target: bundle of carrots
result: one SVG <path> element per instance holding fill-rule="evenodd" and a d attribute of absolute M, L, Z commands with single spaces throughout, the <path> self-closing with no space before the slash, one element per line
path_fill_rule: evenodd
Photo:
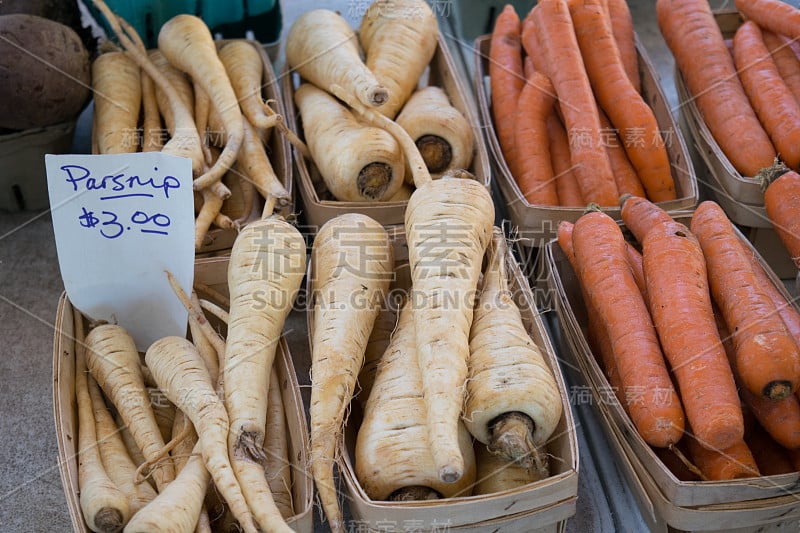
<path fill-rule="evenodd" d="M 224 229 L 238 229 L 253 214 L 258 194 L 279 206 L 288 205 L 291 197 L 273 169 L 265 144 L 275 126 L 293 142 L 303 144 L 283 125 L 283 118 L 261 99 L 264 69 L 260 52 L 247 41 L 231 41 L 218 48 L 204 22 L 193 15 L 179 15 L 164 24 L 160 32 L 158 49 L 146 51 L 134 29 L 111 11 L 101 0 L 93 2 L 106 18 L 118 37 L 122 50 L 108 43 L 109 51 L 100 55 L 93 64 L 93 88 L 96 96 L 93 129 L 93 151 L 102 154 L 159 151 L 192 159 L 195 196 L 195 248 L 202 248 L 211 225 Z"/>
<path fill-rule="evenodd" d="M 414 186 L 412 165 L 421 165 L 436 178 L 450 170 L 469 168 L 473 157 L 473 134 L 465 117 L 451 103 L 442 88 L 431 86 L 416 90 L 420 77 L 431 62 L 437 47 L 438 25 L 430 6 L 424 0 L 377 0 L 368 6 L 356 34 L 343 17 L 334 11 L 318 9 L 304 13 L 293 24 L 287 37 L 286 54 L 288 66 L 299 74 L 303 81 L 293 94 L 302 122 L 302 133 L 309 146 L 302 156 L 313 161 L 326 191 L 319 191 L 323 198 L 351 202 L 407 201 Z M 398 133 L 418 151 L 411 161 L 397 138 Z"/>
<path fill-rule="evenodd" d="M 493 118 L 504 159 L 526 201 L 532 205 L 561 206 L 584 206 L 592 202 L 602 206 L 615 206 L 620 193 L 645 196 L 656 202 L 676 199 L 676 193 L 666 147 L 653 111 L 641 97 L 638 62 L 630 13 L 624 0 L 543 0 L 521 21 L 511 5 L 507 5 L 497 20 L 491 37 L 489 69 Z"/>
<path fill-rule="evenodd" d="M 701 479 L 720 480 L 759 475 L 759 467 L 745 441 L 763 430 L 781 447 L 791 451 L 800 447 L 800 315 L 782 296 L 719 206 L 712 202 L 702 202 L 693 215 L 690 227 L 680 224 L 652 202 L 640 197 L 624 197 L 621 212 L 623 221 L 639 243 L 642 253 L 626 242 L 617 223 L 599 211 L 586 214 L 575 223 L 561 222 L 557 241 L 578 275 L 588 313 L 588 337 L 610 384 L 643 439 L 652 446 L 674 450 Z M 755 415 L 745 423 L 742 405 Z"/>

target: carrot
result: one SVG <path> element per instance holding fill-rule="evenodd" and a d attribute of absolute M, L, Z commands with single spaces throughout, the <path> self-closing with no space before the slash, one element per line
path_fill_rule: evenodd
<path fill-rule="evenodd" d="M 654 114 L 633 86 L 625 70 L 612 30 L 610 21 L 606 15 L 602 0 L 582 0 L 569 2 L 569 10 L 574 22 L 575 32 L 588 76 L 597 99 L 613 125 L 622 132 L 621 137 L 625 140 L 624 148 L 650 199 L 656 202 L 676 199 L 674 181 L 671 175 L 668 155 Z M 633 134 L 633 139 L 627 138 Z"/>
<path fill-rule="evenodd" d="M 288 431 L 281 391 L 281 387 L 275 369 L 270 374 L 270 378 L 268 394 L 266 424 L 263 447 L 266 454 L 266 459 L 264 463 L 264 472 L 275 504 L 284 519 L 288 519 L 294 515 L 292 493 L 292 466 L 287 437 Z"/>
<path fill-rule="evenodd" d="M 393 265 L 392 251 L 388 235 L 381 225 L 365 215 L 345 214 L 330 220 L 319 231 L 314 240 L 311 261 L 313 289 L 312 298 L 314 313 L 311 329 L 312 385 L 310 410 L 311 464 L 315 482 L 325 513 L 334 532 L 345 531 L 337 497 L 333 471 L 336 449 L 341 435 L 345 414 L 350 404 L 370 333 L 388 289 Z"/>
<path fill-rule="evenodd" d="M 136 135 L 142 96 L 140 73 L 139 67 L 122 52 L 109 52 L 99 55 L 92 63 L 92 89 L 95 95 L 94 107 L 96 129 L 93 136 L 96 140 L 99 154 L 128 153 L 136 152 L 139 147 Z"/>
<path fill-rule="evenodd" d="M 154 461 L 165 444 L 156 421 L 142 377 L 138 352 L 132 338 L 121 326 L 106 324 L 93 328 L 86 337 L 86 359 L 88 368 L 106 395 L 116 407 L 145 457 L 149 461 Z M 152 474 L 160 491 L 174 478 L 174 470 L 170 461 L 162 462 Z"/>
<path fill-rule="evenodd" d="M 77 345 L 76 350 L 75 385 L 78 425 L 78 484 L 80 492 L 80 505 L 83 516 L 92 531 L 105 533 L 120 531 L 130 517 L 130 509 L 127 497 L 110 479 L 104 467 L 98 447 L 92 401 L 89 392 L 87 371 L 85 357 L 85 347 L 83 343 L 83 316 L 75 309 L 74 318 Z"/>
<path fill-rule="evenodd" d="M 760 169 L 770 165 L 775 156 L 775 151 L 770 140 L 755 114 L 737 76 L 733 60 L 724 43 L 723 37 L 706 0 L 656 0 L 657 21 L 662 34 L 675 59 L 689 90 L 712 135 L 736 170 L 747 176 L 754 176 Z"/>
<path fill-rule="evenodd" d="M 559 204 L 547 136 L 547 118 L 551 114 L 555 100 L 552 83 L 542 74 L 536 71 L 526 81 L 517 104 L 517 113 L 522 117 L 515 121 L 514 131 L 518 170 L 516 181 L 526 201 L 530 204 L 555 206 Z"/>
<path fill-rule="evenodd" d="M 571 143 L 571 156 L 584 200 L 597 203 L 602 206 L 615 205 L 618 197 L 618 193 L 605 149 L 600 141 L 600 128 L 596 105 L 576 37 L 566 0 L 542 0 L 532 12 L 545 65 L 544 73 L 549 78 L 562 105 L 565 126 L 568 131 L 580 132 L 582 138 L 577 142 Z"/>
<path fill-rule="evenodd" d="M 612 219 L 603 213 L 591 212 L 581 217 L 574 226 L 573 241 L 579 278 L 609 335 L 624 394 L 631 418 L 644 440 L 653 446 L 665 447 L 678 441 L 684 431 L 684 414 L 679 399 L 670 379 L 652 320 L 635 282 L 626 258 L 625 243 L 620 229 Z"/>
<path fill-rule="evenodd" d="M 489 71 L 491 90 L 491 105 L 495 128 L 504 158 L 513 175 L 517 175 L 516 158 L 516 150 L 514 142 L 514 127 L 517 104 L 524 82 L 520 36 L 520 20 L 512 4 L 507 4 L 496 20 L 490 43 L 489 62 Z"/>
<path fill-rule="evenodd" d="M 795 472 L 787 451 L 777 443 L 760 427 L 756 423 L 756 427 L 749 428 L 745 441 L 753 455 L 759 471 L 761 475 L 766 476 L 786 474 Z"/>
<path fill-rule="evenodd" d="M 610 386 L 624 409 L 628 412 L 627 404 L 614 357 L 613 349 L 607 328 L 600 322 L 599 313 L 589 297 L 584 284 L 579 282 L 583 301 L 586 308 L 587 319 L 588 340 L 595 356 L 599 360 Z M 567 258 L 577 277 L 578 271 L 578 264 L 575 257 L 572 236 L 574 229 L 574 225 L 567 221 L 560 221 L 557 232 L 557 242 Z"/>
<path fill-rule="evenodd" d="M 645 237 L 648 232 L 662 225 L 672 223 L 674 219 L 662 209 L 646 199 L 641 197 L 623 195 L 620 200 L 621 206 L 620 215 L 627 229 L 631 231 L 639 243 L 643 242 Z"/>
<path fill-rule="evenodd" d="M 345 19 L 335 12 L 324 9 L 317 9 L 306 12 L 296 19 L 289 31 L 286 40 L 286 60 L 290 69 L 295 70 L 305 79 L 321 89 L 330 91 L 333 85 L 339 85 L 347 96 L 344 100 L 350 106 L 355 100 L 368 107 L 384 105 L 388 100 L 389 95 L 387 90 L 361 60 L 356 35 Z"/>
<path fill-rule="evenodd" d="M 378 111 L 393 120 L 416 87 L 419 79 L 431 61 L 437 48 L 438 30 L 437 20 L 428 3 L 423 0 L 376 0 L 371 2 L 361 21 L 358 33 L 360 42 L 366 55 L 366 65 L 376 78 L 388 90 L 388 100 L 378 108 Z"/>
<path fill-rule="evenodd" d="M 714 449 L 726 449 L 742 439 L 744 435 L 744 424 L 735 382 L 715 323 L 703 250 L 694 235 L 682 224 L 673 221 L 654 226 L 645 235 L 643 242 L 643 264 L 650 310 L 664 353 L 676 378 L 688 421 L 694 429 L 696 439 L 701 445 Z"/>
<path fill-rule="evenodd" d="M 331 95 L 310 84 L 303 84 L 296 91 L 294 97 L 303 120 L 303 129 L 313 158 L 328 189 L 339 201 L 376 201 L 391 197 L 400 187 L 404 179 L 404 164 L 399 145 L 391 135 L 382 129 L 365 125 L 356 119 L 351 112 Z"/>
<path fill-rule="evenodd" d="M 780 157 L 790 168 L 798 168 L 800 161 L 800 106 L 780 75 L 774 61 L 771 57 L 762 37 L 760 28 L 753 21 L 747 21 L 737 31 L 733 39 L 734 49 L 734 60 L 739 77 L 752 106 L 776 148 Z"/>
<path fill-rule="evenodd" d="M 466 471 L 459 481 L 452 483 L 441 481 L 432 455 L 426 422 L 426 405 L 422 392 L 422 375 L 416 359 L 415 333 L 412 306 L 406 303 L 400 312 L 398 325 L 389 345 L 383 355 L 375 377 L 374 385 L 365 406 L 364 417 L 357 435 L 355 453 L 355 470 L 357 478 L 369 497 L 375 500 L 407 501 L 469 495 L 469 488 L 475 480 L 475 462 L 470 435 L 463 423 L 458 422 L 458 442 L 465 459 Z"/>
<path fill-rule="evenodd" d="M 750 478 L 761 476 L 751 451 L 743 439 L 725 450 L 709 449 L 702 445 L 687 431 L 687 445 L 692 461 L 701 472 L 706 480 L 715 481 Z"/>
<path fill-rule="evenodd" d="M 605 9 L 608 13 L 608 17 L 611 23 L 612 32 L 626 73 L 630 81 L 637 93 L 641 93 L 641 86 L 638 65 L 638 54 L 635 45 L 635 38 L 632 17 L 626 0 L 604 0 Z"/>
<path fill-rule="evenodd" d="M 611 166 L 617 187 L 621 195 L 628 194 L 635 196 L 644 197 L 646 194 L 638 175 L 625 152 L 623 145 L 623 141 L 618 134 L 618 131 L 613 128 L 606 115 L 598 105 L 598 111 L 602 130 L 605 138 L 604 141 Z"/>
<path fill-rule="evenodd" d="M 771 55 L 780 76 L 795 98 L 796 101 L 800 102 L 800 61 L 794 53 L 787 38 L 781 35 L 768 31 L 762 30 L 762 36 L 765 44 Z"/>
<path fill-rule="evenodd" d="M 274 502 L 264 475 L 263 462 L 267 459 L 263 449 L 267 412 L 267 393 L 277 348 L 286 318 L 291 310 L 305 273 L 306 260 L 305 241 L 296 228 L 278 217 L 269 217 L 247 225 L 237 237 L 232 248 L 228 271 L 228 285 L 230 292 L 230 314 L 225 352 L 224 379 L 225 404 L 230 422 L 230 430 L 228 434 L 228 452 L 237 478 L 241 483 L 243 493 L 258 525 L 265 531 L 290 531 Z"/>
<path fill-rule="evenodd" d="M 488 265 L 484 274 L 482 291 L 476 307 L 470 333 L 469 375 L 467 382 L 463 419 L 471 434 L 507 461 L 513 461 L 538 473 L 541 478 L 549 476 L 547 455 L 544 449 L 562 416 L 562 400 L 552 372 L 545 362 L 542 352 L 532 341 L 524 327 L 520 313 L 508 287 L 507 270 L 508 249 L 502 230 L 496 227 L 487 254 Z"/>
<path fill-rule="evenodd" d="M 494 453 L 483 443 L 475 441 L 474 446 L 477 470 L 477 479 L 472 494 L 474 495 L 491 494 L 517 488 L 543 479 L 538 472 L 509 461 Z"/>
<path fill-rule="evenodd" d="M 255 533 L 257 530 L 228 457 L 227 444 L 229 421 L 224 405 L 214 389 L 210 377 L 201 357 L 194 346 L 188 340 L 178 337 L 165 337 L 154 342 L 148 349 L 145 356 L 146 361 L 162 391 L 192 422 L 199 437 L 198 445 L 203 461 L 217 488 L 229 505 L 244 531 Z"/>
<path fill-rule="evenodd" d="M 533 70 L 546 74 L 546 62 L 539 39 L 539 36 L 533 15 L 538 6 L 534 6 L 522 22 L 521 27 L 522 31 L 521 36 L 522 45 L 526 56 L 524 61 L 528 61 L 528 57 L 533 65 Z"/>
<path fill-rule="evenodd" d="M 483 254 L 491 238 L 495 207 L 485 187 L 473 179 L 460 179 L 458 174 L 449 174 L 439 179 L 422 183 L 415 180 L 417 187 L 407 206 L 405 219 L 412 283 L 416 297 L 412 301 L 416 333 L 417 355 L 422 372 L 423 392 L 427 408 L 428 427 L 433 456 L 442 481 L 455 482 L 464 474 L 464 464 L 458 444 L 458 423 L 463 403 L 469 353 L 469 332 L 473 317 L 473 299 L 480 273 Z"/>
<path fill-rule="evenodd" d="M 800 36 L 800 29 L 798 29 L 800 22 L 800 10 L 793 6 L 777 0 L 735 0 L 735 6 L 745 18 L 751 20 L 761 28 L 783 35 L 796 42 Z"/>
<path fill-rule="evenodd" d="M 739 385 L 739 390 L 742 400 L 759 424 L 771 435 L 773 439 L 786 448 L 800 448 L 800 402 L 793 394 L 777 402 L 752 393 L 745 387 Z M 736 365 L 736 353 L 730 332 L 719 312 L 717 318 L 717 326 L 738 385 L 741 381 Z"/>
<path fill-rule="evenodd" d="M 474 139 L 471 127 L 462 113 L 452 106 L 446 93 L 440 87 L 428 86 L 413 93 L 396 119 L 397 124 L 407 131 L 416 144 L 433 178 L 438 178 L 450 169 L 465 169 L 469 167 L 473 158 Z M 413 183 L 412 175 L 409 170 L 405 175 L 405 182 Z"/>
<path fill-rule="evenodd" d="M 761 173 L 759 177 L 762 181 L 762 188 L 764 192 L 764 202 L 767 215 L 772 223 L 775 230 L 796 266 L 800 269 L 800 218 L 793 212 L 800 201 L 800 175 L 779 163 L 777 163 L 768 169 Z"/>
<path fill-rule="evenodd" d="M 759 287 L 752 266 L 743 251 L 731 224 L 720 207 L 713 202 L 705 201 L 700 204 L 692 217 L 691 230 L 698 238 L 707 262 L 709 283 L 714 300 L 720 308 L 725 321 L 734 333 L 733 338 L 736 351 L 736 365 L 744 385 L 753 393 L 774 400 L 784 399 L 797 389 L 800 378 L 800 351 L 776 311 L 775 306 Z"/>
<path fill-rule="evenodd" d="M 551 112 L 547 119 L 547 134 L 549 141 L 550 158 L 556 184 L 556 190 L 560 206 L 582 206 L 586 205 L 582 198 L 579 185 L 571 164 L 569 141 L 563 125 L 555 112 Z"/>

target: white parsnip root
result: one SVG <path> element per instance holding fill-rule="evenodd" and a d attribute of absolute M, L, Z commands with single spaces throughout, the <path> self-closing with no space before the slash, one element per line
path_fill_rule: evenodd
<path fill-rule="evenodd" d="M 526 468 L 514 462 L 510 462 L 499 455 L 490 451 L 488 447 L 479 441 L 475 441 L 474 445 L 477 470 L 477 480 L 473 491 L 473 495 L 491 494 L 508 490 L 512 490 L 539 480 L 543 478 L 537 470 Z"/>
<path fill-rule="evenodd" d="M 370 499 L 402 501 L 460 496 L 468 496 L 475 479 L 475 462 L 470 435 L 463 424 L 458 423 L 458 442 L 465 464 L 464 473 L 456 483 L 442 482 L 432 456 L 428 432 L 425 401 L 422 396 L 422 376 L 417 361 L 414 325 L 411 306 L 407 303 L 400 313 L 399 323 L 389 345 L 380 361 L 371 393 L 365 407 L 364 416 L 356 441 L 355 470 L 358 479 Z"/>
<path fill-rule="evenodd" d="M 480 300 L 476 308 L 470 334 L 469 375 L 464 413 L 464 420 L 473 436 L 507 461 L 512 461 L 537 472 L 540 477 L 548 477 L 548 464 L 545 446 L 562 416 L 562 400 L 552 372 L 545 362 L 541 351 L 531 339 L 524 327 L 519 310 L 508 288 L 507 271 L 507 245 L 501 229 L 495 228 Z"/>
<path fill-rule="evenodd" d="M 280 383 L 274 368 L 270 375 L 264 446 L 266 457 L 264 471 L 276 505 L 284 519 L 294 516 L 292 488 L 292 473 L 289 450 L 288 431 Z"/>
<path fill-rule="evenodd" d="M 345 531 L 334 481 L 334 464 L 346 414 L 354 393 L 358 374 L 363 363 L 366 344 L 389 287 L 393 270 L 392 250 L 388 235 L 382 226 L 369 217 L 358 214 L 345 214 L 330 220 L 320 230 L 315 238 L 311 261 L 313 319 L 311 325 L 312 384 L 310 412 L 311 463 L 315 484 L 332 531 L 337 533 Z"/>
<path fill-rule="evenodd" d="M 139 66 L 122 52 L 111 51 L 100 55 L 92 62 L 92 88 L 95 94 L 94 105 L 94 112 L 97 116 L 93 137 L 96 138 L 98 153 L 102 154 L 125 153 L 132 153 L 137 151 L 139 147 L 135 133 L 137 129 L 142 98 Z"/>

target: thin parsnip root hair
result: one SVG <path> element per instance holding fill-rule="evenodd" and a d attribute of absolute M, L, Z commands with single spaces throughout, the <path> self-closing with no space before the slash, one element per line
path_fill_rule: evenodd
<path fill-rule="evenodd" d="M 437 48 L 438 26 L 436 18 L 428 3 L 423 0 L 376 0 L 370 3 L 361 21 L 358 34 L 366 56 L 366 65 L 376 78 L 388 90 L 388 100 L 378 108 L 379 112 L 393 120 L 416 87 L 419 79 L 431 61 Z"/>
<path fill-rule="evenodd" d="M 507 461 L 514 461 L 544 478 L 549 475 L 546 446 L 562 415 L 562 400 L 552 372 L 546 363 L 540 348 L 533 342 L 524 327 L 520 312 L 509 291 L 507 273 L 507 244 L 501 230 L 495 226 L 492 240 L 488 249 L 488 266 L 484 274 L 482 292 L 475 311 L 470 333 L 469 373 L 463 417 L 467 427 L 474 436 Z"/>
<path fill-rule="evenodd" d="M 401 310 L 397 328 L 379 363 L 373 387 L 365 406 L 364 417 L 357 435 L 355 451 L 355 474 L 370 499 L 402 501 L 421 499 L 419 494 L 430 494 L 442 498 L 469 495 L 469 488 L 475 480 L 475 464 L 470 435 L 462 423 L 458 424 L 458 442 L 465 461 L 465 473 L 458 482 L 449 483 L 441 481 L 431 453 L 425 412 L 426 406 L 422 394 L 422 375 L 417 362 L 414 324 L 412 306 L 407 303 Z"/>
<path fill-rule="evenodd" d="M 464 474 L 464 463 L 458 443 L 458 425 L 463 405 L 469 353 L 469 332 L 473 317 L 473 300 L 481 270 L 483 254 L 491 239 L 494 217 L 494 206 L 490 195 L 484 186 L 473 179 L 463 179 L 457 173 L 418 185 L 407 206 L 405 219 L 412 283 L 415 293 L 413 314 L 415 323 L 418 361 L 422 370 L 423 392 L 427 409 L 429 438 L 440 479 L 447 482 L 456 482 Z"/>
<path fill-rule="evenodd" d="M 165 337 L 154 342 L 148 349 L 145 356 L 146 361 L 162 391 L 192 422 L 199 437 L 198 446 L 207 470 L 211 475 L 217 488 L 228 504 L 245 532 L 254 533 L 258 530 L 229 460 L 227 443 L 229 420 L 225 407 L 216 392 L 202 358 L 192 343 L 180 337 Z"/>
<path fill-rule="evenodd" d="M 88 368 L 106 395 L 117 409 L 134 438 L 136 443 L 148 461 L 156 461 L 161 450 L 165 445 L 153 411 L 150 399 L 142 378 L 140 359 L 134 342 L 125 329 L 117 325 L 105 324 L 93 328 L 86 337 L 86 360 Z M 152 474 L 160 491 L 174 478 L 174 468 L 170 462 L 163 462 Z"/>
<path fill-rule="evenodd" d="M 393 270 L 393 259 L 391 243 L 385 229 L 373 219 L 361 214 L 345 214 L 330 220 L 321 228 L 314 240 L 311 259 L 313 321 L 310 325 L 312 366 L 311 371 L 310 435 L 311 443 L 311 465 L 314 479 L 324 511 L 333 532 L 341 532 L 345 530 L 334 480 L 334 464 L 346 414 L 355 391 L 357 377 L 363 363 L 366 344 L 389 287 Z"/>

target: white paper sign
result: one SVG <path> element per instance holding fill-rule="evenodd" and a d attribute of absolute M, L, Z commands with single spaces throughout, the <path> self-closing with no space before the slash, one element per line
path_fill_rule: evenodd
<path fill-rule="evenodd" d="M 191 167 L 189 159 L 153 152 L 143 153 L 104 155 L 45 155 L 50 203 L 59 262 L 66 291 L 71 303 L 92 320 L 105 320 L 126 328 L 142 352 L 154 341 L 168 335 L 186 335 L 187 313 L 170 288 L 165 271 L 169 270 L 188 294 L 193 284 L 194 250 L 194 216 Z"/>

